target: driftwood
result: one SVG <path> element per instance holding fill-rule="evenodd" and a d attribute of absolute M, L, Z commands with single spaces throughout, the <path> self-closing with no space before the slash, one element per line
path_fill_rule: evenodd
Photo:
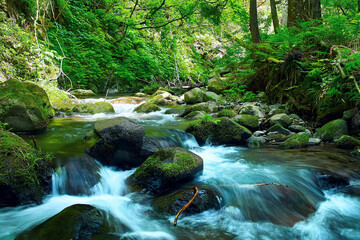
<path fill-rule="evenodd" d="M 193 198 L 179 211 L 174 220 L 174 226 L 177 226 L 177 220 L 181 213 L 193 202 L 195 198 L 198 194 L 198 192 L 199 192 L 197 187 L 191 187 L 194 188 L 195 192 Z"/>

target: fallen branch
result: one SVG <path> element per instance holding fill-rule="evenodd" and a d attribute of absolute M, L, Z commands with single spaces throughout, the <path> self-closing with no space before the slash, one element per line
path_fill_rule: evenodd
<path fill-rule="evenodd" d="M 174 220 L 174 226 L 177 226 L 177 220 L 180 215 L 194 200 L 198 193 L 199 192 L 197 187 L 193 187 L 195 191 L 195 193 L 192 199 L 179 211 Z"/>

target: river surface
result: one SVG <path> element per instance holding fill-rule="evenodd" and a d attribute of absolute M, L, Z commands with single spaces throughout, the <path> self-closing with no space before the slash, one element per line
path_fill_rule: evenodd
<path fill-rule="evenodd" d="M 139 114 L 132 112 L 137 104 L 114 104 L 116 114 L 101 114 L 89 115 L 81 114 L 67 118 L 52 119 L 46 132 L 36 137 L 37 144 L 46 150 L 54 152 L 59 162 L 59 167 L 53 176 L 53 186 L 52 193 L 46 197 L 41 205 L 0 209 L 0 239 L 13 240 L 17 234 L 42 222 L 58 213 L 68 206 L 79 203 L 92 205 L 107 212 L 114 217 L 112 224 L 119 239 L 270 239 L 312 239 L 317 240 L 360 239 L 360 194 L 350 194 L 337 188 L 321 189 L 316 172 L 331 172 L 350 179 L 350 188 L 359 189 L 360 181 L 359 170 L 359 161 L 348 156 L 348 152 L 336 149 L 331 146 L 321 146 L 298 150 L 280 150 L 275 147 L 253 148 L 205 145 L 200 147 L 193 137 L 183 132 L 186 121 L 164 113 L 166 109 L 151 114 Z M 204 170 L 202 175 L 188 185 L 207 186 L 219 192 L 223 196 L 217 200 L 223 205 L 220 210 L 210 210 L 191 216 L 180 216 L 177 227 L 173 226 L 174 216 L 157 214 L 151 207 L 151 196 L 143 193 L 130 193 L 124 180 L 136 170 L 120 171 L 110 167 L 100 166 L 99 171 L 101 178 L 99 183 L 89 189 L 89 194 L 80 196 L 68 195 L 63 184 L 68 180 L 63 167 L 68 161 L 76 161 L 77 157 L 84 156 L 86 145 L 83 138 L 92 130 L 95 120 L 124 116 L 135 120 L 145 127 L 147 135 L 161 135 L 173 140 L 183 147 L 187 148 L 202 157 L 204 161 Z M 258 183 L 277 183 L 291 187 L 273 185 L 253 186 Z M 88 181 L 80 173 L 76 181 Z M 82 101 L 100 101 L 103 99 L 88 99 Z"/>

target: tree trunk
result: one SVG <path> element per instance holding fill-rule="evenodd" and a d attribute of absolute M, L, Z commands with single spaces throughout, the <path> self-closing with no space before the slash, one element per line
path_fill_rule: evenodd
<path fill-rule="evenodd" d="M 321 0 L 288 0 L 288 18 L 287 27 L 296 26 L 296 21 L 303 20 L 303 21 L 307 21 L 311 19 L 321 19 Z"/>
<path fill-rule="evenodd" d="M 358 12 L 360 12 L 360 0 L 358 0 Z"/>
<path fill-rule="evenodd" d="M 271 13 L 274 29 L 276 35 L 278 32 L 278 28 L 280 27 L 279 20 L 277 12 L 276 4 L 277 5 L 275 0 L 270 0 L 271 9 Z"/>
<path fill-rule="evenodd" d="M 257 9 L 257 0 L 250 0 L 250 30 L 253 44 L 254 43 L 260 43 L 261 41 L 258 24 Z"/>
<path fill-rule="evenodd" d="M 289 27 L 296 26 L 296 21 L 301 20 L 302 20 L 301 14 L 302 12 L 302 1 L 304 0 L 288 0 L 288 11 L 287 26 Z"/>

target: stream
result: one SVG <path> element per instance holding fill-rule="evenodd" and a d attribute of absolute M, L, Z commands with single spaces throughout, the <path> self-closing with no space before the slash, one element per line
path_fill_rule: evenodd
<path fill-rule="evenodd" d="M 360 240 L 360 202 L 359 191 L 355 194 L 350 194 L 335 187 L 327 189 L 321 188 L 317 175 L 319 171 L 331 172 L 350 179 L 350 186 L 359 189 L 360 182 L 359 169 L 359 161 L 349 156 L 348 152 L 326 145 L 297 150 L 281 150 L 274 146 L 255 148 L 204 145 L 199 146 L 193 136 L 187 134 L 183 131 L 186 125 L 186 120 L 175 117 L 171 114 L 165 114 L 165 108 L 158 112 L 147 114 L 139 114 L 132 111 L 138 104 L 119 104 L 114 104 L 115 114 L 99 114 L 91 115 L 81 114 L 65 118 L 56 118 L 51 121 L 46 132 L 35 137 L 38 145 L 42 148 L 55 154 L 60 166 L 84 156 L 85 148 L 84 137 L 91 131 L 96 120 L 124 116 L 135 120 L 145 127 L 147 135 L 155 135 L 166 136 L 180 146 L 188 149 L 202 157 L 204 161 L 204 174 L 193 180 L 188 186 L 208 186 L 219 192 L 222 197 L 217 200 L 223 205 L 219 210 L 210 210 L 190 216 L 180 216 L 177 227 L 173 227 L 174 215 L 158 215 L 150 205 L 151 196 L 143 193 L 130 193 L 124 180 L 133 173 L 135 169 L 124 171 L 104 166 L 99 167 L 100 182 L 88 190 L 90 195 L 75 196 L 67 194 L 64 184 L 68 177 L 61 166 L 57 169 L 52 178 L 53 190 L 40 205 L 24 206 L 0 209 L 0 240 L 10 240 L 23 231 L 39 224 L 71 205 L 79 203 L 92 205 L 111 214 L 115 218 L 110 220 L 116 230 L 115 234 L 121 239 L 266 239 L 305 239 L 328 240 L 347 239 Z M 273 185 L 253 186 L 259 183 L 277 183 L 291 187 Z M 79 174 L 77 181 L 89 181 Z M 101 101 L 104 99 L 86 99 L 85 101 Z"/>

